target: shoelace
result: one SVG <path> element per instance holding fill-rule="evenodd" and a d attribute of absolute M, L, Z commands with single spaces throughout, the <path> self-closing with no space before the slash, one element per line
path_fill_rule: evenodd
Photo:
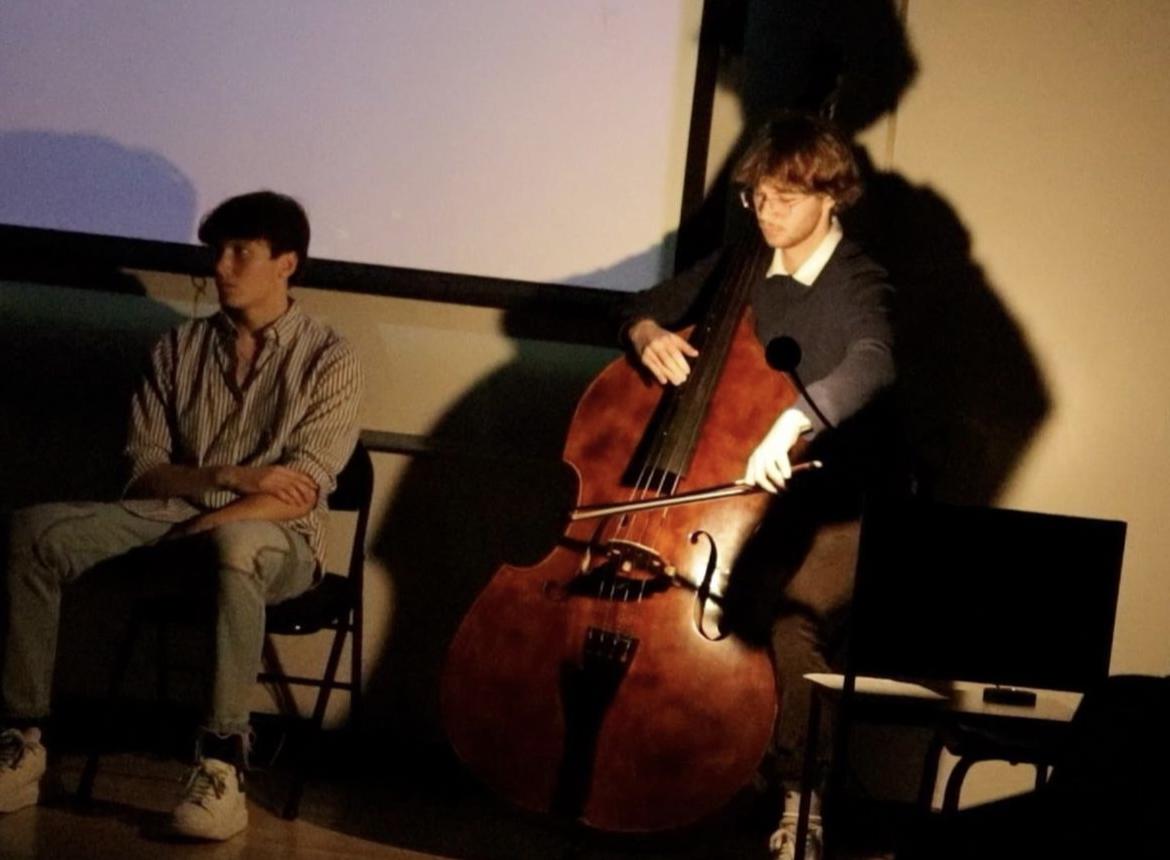
<path fill-rule="evenodd" d="M 208 802 L 213 796 L 217 799 L 223 796 L 227 787 L 226 779 L 224 774 L 215 772 L 200 765 L 191 773 L 184 791 L 184 795 L 187 802 L 191 802 L 206 808 Z"/>
<path fill-rule="evenodd" d="M 23 735 L 17 730 L 9 729 L 0 733 L 0 769 L 15 769 L 21 762 L 26 752 L 28 745 Z"/>
<path fill-rule="evenodd" d="M 795 848 L 796 840 L 797 822 L 795 816 L 791 817 L 784 815 L 781 820 L 779 828 L 772 833 L 769 842 L 769 851 L 778 856 L 787 845 Z M 817 821 L 810 820 L 810 825 L 806 840 L 807 847 L 815 850 L 819 850 L 822 833 L 818 815 Z"/>

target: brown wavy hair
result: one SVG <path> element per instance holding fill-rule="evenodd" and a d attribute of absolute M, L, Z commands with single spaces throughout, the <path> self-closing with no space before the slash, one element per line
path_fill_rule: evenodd
<path fill-rule="evenodd" d="M 767 180 L 807 193 L 825 193 L 832 197 L 839 212 L 851 205 L 862 195 L 862 182 L 849 142 L 841 130 L 829 120 L 809 114 L 787 112 L 776 115 L 759 129 L 748 148 L 733 170 L 732 181 L 750 189 Z"/>

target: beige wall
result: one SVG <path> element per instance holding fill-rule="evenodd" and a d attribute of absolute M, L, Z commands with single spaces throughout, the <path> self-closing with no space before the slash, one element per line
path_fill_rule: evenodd
<path fill-rule="evenodd" d="M 921 73 L 899 108 L 891 169 L 947 199 L 971 235 L 975 260 L 1024 333 L 1049 388 L 1052 410 L 998 503 L 1008 507 L 1126 520 L 1129 526 L 1112 663 L 1113 673 L 1170 674 L 1170 531 L 1164 524 L 1170 501 L 1170 340 L 1165 336 L 1170 319 L 1170 245 L 1161 234 L 1170 219 L 1165 148 L 1170 137 L 1170 6 L 1157 0 L 1105 4 L 1080 0 L 986 0 L 974 3 L 909 0 L 907 25 Z M 1029 786 L 1030 775 L 999 765 L 982 765 L 974 770 L 963 800 L 968 803 Z"/>
<path fill-rule="evenodd" d="M 929 185 L 951 203 L 972 236 L 973 252 L 998 295 L 1017 320 L 1041 366 L 1054 404 L 1049 417 L 1000 501 L 1005 506 L 1127 520 L 1129 528 L 1112 671 L 1170 674 L 1170 588 L 1166 588 L 1170 538 L 1164 520 L 1170 500 L 1170 410 L 1170 295 L 1166 288 L 1170 247 L 1161 234 L 1170 217 L 1165 146 L 1170 138 L 1170 6 L 1157 0 L 1111 4 L 1043 0 L 952 3 L 911 0 L 907 24 L 922 72 L 899 109 L 893 167 L 915 183 Z"/>
<path fill-rule="evenodd" d="M 1124 520 L 1129 524 L 1111 671 L 1170 675 L 1170 530 L 1165 523 L 1170 504 L 1170 246 L 1163 233 L 1170 220 L 1170 154 L 1170 5 L 1160 0 L 1130 0 L 1112 5 L 1088 0 L 988 0 L 972 3 L 939 0 L 903 0 L 906 25 L 920 72 L 896 112 L 867 129 L 859 138 L 878 166 L 943 197 L 971 236 L 973 260 L 1021 330 L 1049 389 L 1052 409 L 995 504 L 1022 509 Z M 974 768 L 964 793 L 964 804 L 1029 787 L 1032 774 L 990 763 Z M 710 175 L 741 129 L 733 95 L 720 93 Z"/>

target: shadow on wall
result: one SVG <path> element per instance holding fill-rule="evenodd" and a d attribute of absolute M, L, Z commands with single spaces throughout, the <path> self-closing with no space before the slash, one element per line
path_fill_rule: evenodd
<path fill-rule="evenodd" d="M 114 500 L 120 495 L 124 476 L 122 456 L 129 399 L 155 339 L 181 319 L 172 309 L 142 297 L 55 286 L 19 284 L 0 281 L 0 364 L 15 371 L 0 375 L 0 512 L 40 502 L 63 500 Z M 126 603 L 109 590 L 93 589 L 86 599 L 67 599 L 63 607 L 62 628 L 72 632 L 60 642 L 54 688 L 67 700 L 99 701 L 107 692 L 115 642 L 125 634 Z M 7 513 L 0 514 L 0 528 L 7 529 Z"/>
<path fill-rule="evenodd" d="M 0 509 L 53 500 L 116 498 L 121 490 L 121 456 L 130 394 L 156 338 L 181 318 L 171 308 L 137 297 L 73 288 L 0 282 L 0 364 L 15 371 L 0 377 Z"/>
<path fill-rule="evenodd" d="M 121 455 L 131 392 L 158 336 L 183 318 L 169 307 L 147 299 L 140 281 L 116 269 L 33 248 L 8 248 L 0 259 L 0 363 L 7 371 L 0 375 L 0 512 L 44 501 L 118 498 L 124 478 Z M 79 220 L 68 225 L 76 229 L 95 229 L 103 205 L 124 215 L 117 223 L 130 228 L 156 222 L 185 236 L 195 218 L 192 185 L 160 157 L 121 149 L 109 141 L 91 137 L 24 133 L 0 136 L 0 220 L 58 225 L 65 222 L 47 220 L 42 208 L 52 200 L 68 214 L 76 203 Z M 59 690 L 86 696 L 102 695 L 107 684 L 105 645 L 112 642 L 104 613 L 67 603 L 62 625 L 78 633 L 63 639 L 56 678 Z M 75 180 L 81 192 L 73 198 Z"/>
<path fill-rule="evenodd" d="M 966 504 L 994 504 L 1051 409 L 1047 387 L 1022 332 L 971 255 L 970 236 L 950 205 L 929 187 L 912 185 L 897 173 L 868 170 L 866 197 L 845 218 L 846 227 L 888 270 L 897 290 L 896 323 L 900 410 L 909 446 L 914 455 L 920 492 L 941 501 Z"/>
<path fill-rule="evenodd" d="M 900 412 L 921 490 L 943 501 L 988 505 L 998 497 L 1051 408 L 1048 391 L 1025 336 L 997 296 L 997 290 L 971 255 L 970 235 L 954 207 L 933 189 L 914 185 L 898 173 L 878 171 L 866 151 L 858 149 L 867 189 L 860 203 L 844 217 L 846 231 L 888 270 L 896 290 Z M 678 263 L 682 268 L 717 249 L 724 237 L 750 225 L 732 201 L 730 172 L 758 125 L 777 109 L 830 110 L 837 123 L 854 135 L 894 110 L 920 71 L 893 0 L 849 0 L 833 4 L 744 0 L 729 7 L 720 30 L 722 83 L 739 96 L 745 117 L 745 133 L 735 145 L 699 211 L 679 227 Z M 574 283 L 621 274 L 629 260 L 574 278 Z M 651 251 L 628 258 L 635 262 Z"/>
<path fill-rule="evenodd" d="M 896 291 L 895 319 L 900 413 L 922 493 L 954 503 L 993 504 L 1051 409 L 1048 391 L 1025 337 L 972 255 L 969 233 L 955 208 L 930 187 L 916 186 L 895 171 L 876 171 L 867 152 L 858 151 L 867 191 L 857 206 L 842 217 L 846 231 L 887 269 Z M 850 0 L 837 4 L 747 0 L 745 35 L 738 76 L 749 132 L 774 108 L 827 109 L 846 131 L 854 135 L 894 110 L 920 71 L 893 0 Z"/>
<path fill-rule="evenodd" d="M 562 331 L 530 313 L 511 313 L 505 327 L 515 346 L 515 357 L 464 393 L 429 431 L 440 451 L 410 460 L 372 537 L 371 552 L 390 574 L 394 599 L 387 643 L 370 660 L 366 705 L 366 752 L 391 750 L 396 767 L 426 775 L 429 748 L 442 740 L 438 690 L 446 648 L 467 610 L 501 563 L 532 564 L 544 557 L 563 530 L 562 514 L 574 500 L 575 478 L 559 460 L 573 410 L 586 385 L 617 351 L 583 344 L 605 341 L 573 331 L 587 320 L 561 319 Z M 993 502 L 1049 410 L 1048 393 L 1024 338 L 971 254 L 968 233 L 955 209 L 931 189 L 915 186 L 896 173 L 874 171 L 866 158 L 870 195 L 848 218 L 847 226 L 890 271 L 898 292 L 899 357 L 905 420 L 927 490 L 948 501 Z M 736 82 L 752 125 L 775 107 L 814 108 L 833 100 L 839 120 L 854 133 L 894 107 L 916 73 L 915 61 L 890 1 L 821 4 L 752 0 L 743 6 L 740 45 L 727 48 L 728 79 Z M 697 258 L 705 249 L 695 235 L 719 238 L 736 216 L 727 209 L 727 168 L 701 213 L 680 229 L 681 257 Z M 574 281 L 604 276 L 621 281 L 629 261 L 616 261 Z M 658 253 L 657 245 L 630 259 Z"/>
<path fill-rule="evenodd" d="M 121 457 L 129 396 L 154 339 L 182 317 L 161 304 L 141 300 L 145 290 L 135 278 L 113 268 L 14 247 L 0 259 L 0 363 L 20 371 L 0 376 L 0 509 L 49 500 L 114 498 L 121 490 Z M 142 237 L 187 240 L 196 220 L 193 184 L 159 154 L 129 149 L 102 137 L 18 131 L 0 136 L 0 222 L 106 233 L 116 230 Z"/>
<path fill-rule="evenodd" d="M 367 713 L 376 714 L 380 738 L 394 738 L 408 749 L 419 741 L 434 742 L 442 738 L 438 712 L 438 683 L 447 645 L 472 602 L 501 563 L 534 564 L 549 552 L 565 525 L 562 517 L 575 501 L 575 475 L 560 459 L 574 406 L 592 377 L 617 354 L 617 350 L 541 339 L 549 336 L 549 321 L 522 311 L 508 313 L 504 326 L 516 345 L 516 357 L 468 391 L 433 427 L 430 435 L 442 453 L 412 459 L 399 483 L 370 549 L 392 575 L 395 600 L 390 640 L 372 667 L 366 698 Z"/>
<path fill-rule="evenodd" d="M 189 242 L 193 235 L 196 202 L 195 189 L 189 179 L 161 155 L 144 150 L 127 148 L 108 138 L 85 134 L 64 134 L 41 131 L 18 131 L 0 135 L 0 223 L 166 241 Z"/>
<path fill-rule="evenodd" d="M 145 290 L 135 278 L 112 268 L 15 247 L 0 258 L 0 363 L 21 370 L 0 377 L 0 509 L 50 500 L 115 498 L 121 491 L 121 456 L 130 393 L 155 338 L 182 317 L 161 304 L 141 300 Z M 103 137 L 27 131 L 0 135 L 0 223 L 187 241 L 195 222 L 195 194 L 191 182 L 160 154 L 128 149 Z"/>
<path fill-rule="evenodd" d="M 445 650 L 463 614 L 500 563 L 531 564 L 544 556 L 563 527 L 558 515 L 572 502 L 573 481 L 558 461 L 572 410 L 588 381 L 614 353 L 525 338 L 520 318 L 508 331 L 517 337 L 517 357 L 467 392 L 432 430 L 437 442 L 473 453 L 416 459 L 406 469 L 372 547 L 391 575 L 396 598 L 391 638 L 371 671 L 368 712 L 401 747 L 439 739 L 438 683 Z M 897 173 L 875 171 L 863 153 L 870 192 L 845 225 L 889 271 L 899 294 L 896 315 L 903 419 L 924 491 L 952 502 L 991 503 L 1000 493 L 1050 409 L 1048 392 L 1026 340 L 972 255 L 968 232 L 955 208 L 930 188 L 915 186 Z M 679 227 L 679 265 L 698 259 L 717 247 L 739 216 L 728 204 L 730 167 L 761 119 L 777 108 L 816 110 L 832 104 L 836 119 L 853 135 L 895 108 L 919 71 L 893 0 L 853 0 L 834 4 L 748 0 L 726 8 L 723 30 L 723 80 L 740 95 L 749 124 L 700 211 Z M 620 279 L 630 264 L 658 252 L 659 245 L 570 280 Z"/>

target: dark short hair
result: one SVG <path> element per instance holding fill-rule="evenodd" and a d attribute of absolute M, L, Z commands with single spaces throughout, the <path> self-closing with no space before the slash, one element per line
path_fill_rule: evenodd
<path fill-rule="evenodd" d="M 834 199 L 838 210 L 845 209 L 860 197 L 862 189 L 859 171 L 849 142 L 841 130 L 829 120 L 809 114 L 786 112 L 775 116 L 760 128 L 733 171 L 732 181 L 752 188 L 766 179 L 809 193 L 826 193 Z"/>
<path fill-rule="evenodd" d="M 310 236 L 309 221 L 303 208 L 293 197 L 266 190 L 253 192 L 233 197 L 223 202 L 204 217 L 199 226 L 198 239 L 205 244 L 217 248 L 230 239 L 263 239 L 267 242 L 274 257 L 290 251 L 297 254 L 297 265 L 293 275 L 300 273 L 306 259 Z"/>

